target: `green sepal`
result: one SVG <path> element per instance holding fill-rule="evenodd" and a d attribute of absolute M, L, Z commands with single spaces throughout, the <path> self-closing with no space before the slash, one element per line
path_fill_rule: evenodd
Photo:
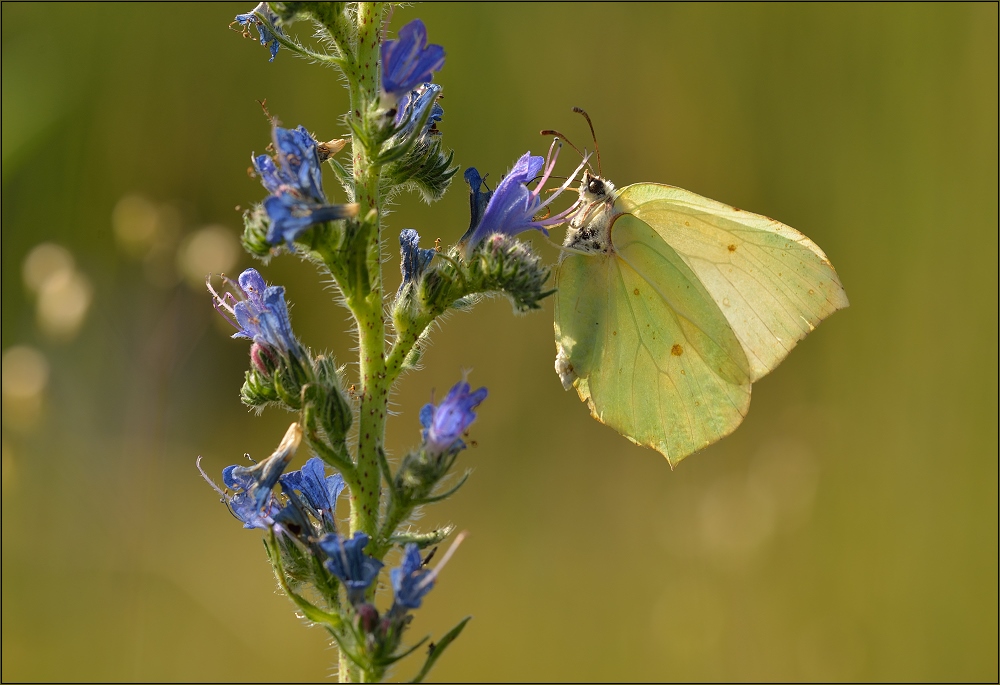
<path fill-rule="evenodd" d="M 459 167 L 453 165 L 454 151 L 443 152 L 440 140 L 435 137 L 429 144 L 421 141 L 399 159 L 386 165 L 382 172 L 382 181 L 387 187 L 388 192 L 410 190 L 418 192 L 427 204 L 440 199 L 446 191 Z"/>
<path fill-rule="evenodd" d="M 467 470 L 462 476 L 457 484 L 447 490 L 439 495 L 427 496 L 421 498 L 414 503 L 418 506 L 437 502 L 449 498 L 459 490 L 465 483 L 471 474 L 471 470 Z"/>
<path fill-rule="evenodd" d="M 241 389 L 241 399 L 244 404 L 251 407 L 261 407 L 269 403 L 281 401 L 272 381 L 263 376 L 257 369 L 251 369 L 246 372 L 245 377 L 245 381 Z"/>
<path fill-rule="evenodd" d="M 297 381 L 294 373 L 290 372 L 287 366 L 282 365 L 281 369 L 274 375 L 273 384 L 280 401 L 288 408 L 293 410 L 297 410 L 301 408 L 301 393 L 302 387 Z"/>
<path fill-rule="evenodd" d="M 269 259 L 275 252 L 277 248 L 273 248 L 267 241 L 267 236 L 271 223 L 265 209 L 260 203 L 243 213 L 244 225 L 244 230 L 240 240 L 244 249 L 250 254 L 264 260 Z"/>
<path fill-rule="evenodd" d="M 280 551 L 276 533 L 272 527 L 264 541 L 266 552 L 279 585 L 284 592 L 301 611 L 306 620 L 325 626 L 332 634 L 343 628 L 345 622 L 339 614 L 325 611 L 311 603 L 293 590 L 289 583 L 289 577 L 284 566 L 284 558 Z"/>
<path fill-rule="evenodd" d="M 550 269 L 543 265 L 539 256 L 535 254 L 529 245 L 511 236 L 496 234 L 485 238 L 472 252 L 468 260 L 468 276 L 473 292 L 500 292 L 507 296 L 516 311 L 521 312 L 540 308 L 540 300 L 556 291 L 542 289 L 550 274 Z"/>
<path fill-rule="evenodd" d="M 314 362 L 314 369 L 319 386 L 322 390 L 322 395 L 317 400 L 318 417 L 321 425 L 331 441 L 343 443 L 353 423 L 353 409 L 346 396 L 341 368 L 337 367 L 335 359 L 321 354 Z"/>
<path fill-rule="evenodd" d="M 428 651 L 428 655 L 422 668 L 410 682 L 413 683 L 420 683 L 428 674 L 435 663 L 445 650 L 459 635 L 472 617 L 468 616 L 462 620 L 436 643 L 432 643 Z"/>

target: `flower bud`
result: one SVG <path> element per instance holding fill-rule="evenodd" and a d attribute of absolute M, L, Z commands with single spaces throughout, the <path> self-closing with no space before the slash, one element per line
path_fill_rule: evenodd
<path fill-rule="evenodd" d="M 379 614 L 375 606 L 370 603 L 366 602 L 356 607 L 356 619 L 358 627 L 366 633 L 373 633 L 379 626 Z"/>
<path fill-rule="evenodd" d="M 266 211 L 262 205 L 255 205 L 252 209 L 245 212 L 243 216 L 244 222 L 244 231 L 241 237 L 241 244 L 248 253 L 261 258 L 268 258 L 272 253 L 272 247 L 267 241 L 267 237 L 270 230 L 271 222 Z"/>
<path fill-rule="evenodd" d="M 334 359 L 326 356 L 321 356 L 316 359 L 314 366 L 319 386 L 319 394 L 314 400 L 318 418 L 329 438 L 336 442 L 344 440 L 353 422 L 353 414 L 352 407 L 344 393 L 339 370 Z"/>
<path fill-rule="evenodd" d="M 279 364 L 279 360 L 275 353 L 267 347 L 255 342 L 251 345 L 250 354 L 252 364 L 259 373 L 266 378 L 270 378 Z"/>

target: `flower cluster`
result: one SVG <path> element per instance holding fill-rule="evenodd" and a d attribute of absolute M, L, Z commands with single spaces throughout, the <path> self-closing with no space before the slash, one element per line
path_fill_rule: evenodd
<path fill-rule="evenodd" d="M 306 229 L 317 224 L 357 216 L 358 204 L 329 205 L 322 185 L 320 144 L 303 126 L 288 130 L 276 125 L 272 127 L 274 155 L 253 155 L 252 162 L 263 186 L 272 194 L 262 203 L 271 223 L 265 240 L 272 246 L 285 242 L 290 246 Z"/>
<path fill-rule="evenodd" d="M 298 471 L 285 472 L 303 438 L 303 428 L 292 422 L 277 449 L 266 459 L 248 466 L 234 465 L 223 468 L 221 488 L 198 466 L 204 479 L 218 492 L 232 514 L 247 528 L 269 531 L 268 549 L 285 589 L 311 615 L 326 621 L 339 646 L 359 663 L 369 663 L 377 674 L 394 661 L 404 629 L 410 621 L 409 612 L 419 607 L 463 536 L 459 536 L 436 568 L 430 569 L 420 554 L 420 543 L 405 543 L 399 565 L 389 571 L 394 597 L 390 609 L 382 617 L 369 597 L 385 563 L 369 553 L 373 538 L 360 530 L 348 537 L 338 530 L 336 505 L 347 484 L 340 473 L 327 474 L 322 458 L 312 457 Z M 465 401 L 447 398 L 437 410 L 451 417 L 450 431 L 469 424 L 474 417 Z M 319 597 L 307 600 L 295 590 L 307 586 Z M 425 544 L 440 540 L 442 536 L 422 539 Z M 475 395 L 485 397 L 484 388 Z M 462 395 L 453 391 L 449 397 Z"/>
<path fill-rule="evenodd" d="M 261 45 L 269 47 L 270 55 L 269 61 L 273 62 L 279 49 L 279 41 L 278 36 L 284 36 L 282 29 L 278 25 L 278 17 L 270 9 L 267 2 L 260 2 L 251 12 L 237 15 L 233 23 L 238 23 L 243 29 L 243 36 L 250 37 L 250 27 L 256 27 Z"/>

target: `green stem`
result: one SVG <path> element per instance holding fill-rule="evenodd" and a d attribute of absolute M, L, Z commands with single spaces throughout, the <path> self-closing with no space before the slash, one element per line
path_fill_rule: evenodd
<path fill-rule="evenodd" d="M 361 531 L 373 536 L 377 533 L 381 490 L 379 454 L 384 442 L 389 390 L 385 368 L 385 326 L 381 272 L 381 201 L 378 184 L 380 170 L 367 155 L 363 141 L 353 134 L 352 139 L 355 200 L 359 205 L 359 215 L 366 224 L 374 211 L 373 225 L 369 227 L 366 257 L 371 289 L 370 293 L 355 293 L 347 300 L 359 328 L 360 398 L 358 440 L 356 458 L 356 472 L 358 487 L 351 492 L 351 532 Z M 379 95 L 379 58 L 382 3 L 359 3 L 357 10 L 357 32 L 356 55 L 348 69 L 351 88 L 351 115 L 358 123 L 376 105 Z"/>

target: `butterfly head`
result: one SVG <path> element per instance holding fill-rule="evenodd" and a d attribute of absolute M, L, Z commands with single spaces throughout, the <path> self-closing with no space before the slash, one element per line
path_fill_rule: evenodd
<path fill-rule="evenodd" d="M 585 170 L 581 182 L 579 189 L 579 195 L 581 203 L 585 206 L 591 205 L 596 202 L 605 202 L 609 200 L 615 189 L 614 185 L 611 181 L 604 179 L 592 174 L 589 170 Z"/>

